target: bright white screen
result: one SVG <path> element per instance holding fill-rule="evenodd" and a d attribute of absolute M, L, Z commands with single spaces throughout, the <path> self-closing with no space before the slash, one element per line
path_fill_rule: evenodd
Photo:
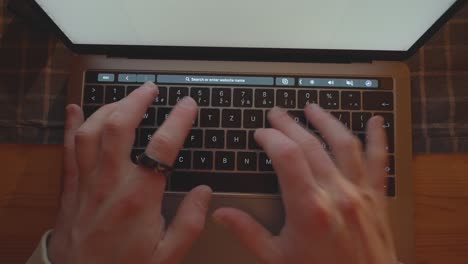
<path fill-rule="evenodd" d="M 409 49 L 436 20 L 456 1 L 454 0 L 274 0 L 94 0 L 36 0 L 74 44 L 158 45 L 171 46 L 232 47 L 269 48 L 370 50 L 387 50 L 404 51 Z"/>

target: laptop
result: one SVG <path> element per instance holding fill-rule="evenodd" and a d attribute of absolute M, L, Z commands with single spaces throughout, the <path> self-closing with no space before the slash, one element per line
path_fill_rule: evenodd
<path fill-rule="evenodd" d="M 222 206 L 236 207 L 246 211 L 274 233 L 279 231 L 285 221 L 277 180 L 269 159 L 253 140 L 254 129 L 270 126 L 265 118 L 268 110 L 275 106 L 285 107 L 295 120 L 310 130 L 315 130 L 306 120 L 302 110 L 307 104 L 317 103 L 345 124 L 365 144 L 365 124 L 372 115 L 383 115 L 388 138 L 389 166 L 385 169 L 387 173 L 386 189 L 390 219 L 399 260 L 404 263 L 414 263 L 412 179 L 410 174 L 411 146 L 410 74 L 402 60 L 409 58 L 464 2 L 455 0 L 375 1 L 296 1 L 239 0 L 235 1 L 190 0 L 172 1 L 121 1 L 103 0 L 57 1 L 35 0 L 32 4 L 56 30 L 68 47 L 77 53 L 69 83 L 69 102 L 81 105 L 87 118 L 102 105 L 120 100 L 146 81 L 158 83 L 160 93 L 146 113 L 136 133 L 136 140 L 129 158 L 133 159 L 143 151 L 151 136 L 164 121 L 174 105 L 185 96 L 192 96 L 200 106 L 198 116 L 176 161 L 175 170 L 169 180 L 163 204 L 163 214 L 169 222 L 185 193 L 199 184 L 208 184 L 214 191 L 210 212 Z M 208 220 L 205 229 L 186 258 L 185 263 L 255 263 L 255 259 L 225 230 Z M 329 149 L 324 140 L 323 147 Z"/>

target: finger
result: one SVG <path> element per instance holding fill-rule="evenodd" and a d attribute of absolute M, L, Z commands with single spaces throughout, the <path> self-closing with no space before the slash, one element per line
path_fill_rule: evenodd
<path fill-rule="evenodd" d="M 165 164 L 171 166 L 175 160 L 188 134 L 197 113 L 197 103 L 190 97 L 184 97 L 174 108 L 169 115 L 169 117 L 155 133 L 148 144 L 146 150 L 147 154 Z"/>
<path fill-rule="evenodd" d="M 80 181 L 86 182 L 91 171 L 95 168 L 99 158 L 99 151 L 101 147 L 101 132 L 103 128 L 104 120 L 113 112 L 116 107 L 116 103 L 112 103 L 101 107 L 86 120 L 78 130 L 76 134 L 75 140 L 76 158 L 79 171 L 81 176 Z"/>
<path fill-rule="evenodd" d="M 176 215 L 166 232 L 163 240 L 158 248 L 157 260 L 156 263 L 168 263 L 168 259 L 173 263 L 180 263 L 191 247 L 193 243 L 203 230 L 212 190 L 207 186 L 199 186 L 189 192 L 180 205 Z"/>
<path fill-rule="evenodd" d="M 102 161 L 107 168 L 117 168 L 126 161 L 129 160 L 129 157 L 135 136 L 135 128 L 137 128 L 148 108 L 154 100 L 158 93 L 158 87 L 153 83 L 147 82 L 117 103 L 117 107 L 113 113 L 108 118 L 105 122 L 103 133 Z"/>
<path fill-rule="evenodd" d="M 316 136 L 304 129 L 296 122 L 283 110 L 275 107 L 269 112 L 268 117 L 269 121 L 273 128 L 277 129 L 294 141 L 302 150 L 306 157 L 312 171 L 316 179 L 321 183 L 328 183 L 336 181 L 338 173 L 334 163 L 323 148 L 321 143 Z"/>
<path fill-rule="evenodd" d="M 308 119 L 320 132 L 331 148 L 332 152 L 336 158 L 337 164 L 342 173 L 348 177 L 353 182 L 359 184 L 364 174 L 362 151 L 361 150 L 361 145 L 358 139 L 340 122 L 330 114 L 326 112 L 316 104 L 312 104 L 305 108 L 305 113 Z"/>
<path fill-rule="evenodd" d="M 291 217 L 298 216 L 301 210 L 298 201 L 301 201 L 305 196 L 309 197 L 311 193 L 316 193 L 318 188 L 306 159 L 299 146 L 293 141 L 279 131 L 274 129 L 258 129 L 254 135 L 255 139 L 258 143 L 265 151 L 268 157 L 272 160 L 272 164 L 277 175 L 281 189 L 283 200 L 287 214 Z"/>
<path fill-rule="evenodd" d="M 271 233 L 249 215 L 246 213 L 237 209 L 231 208 L 220 208 L 215 211 L 212 216 L 215 223 L 219 224 L 226 228 L 235 237 L 255 256 L 257 257 L 260 263 L 272 263 L 277 262 L 279 258 L 274 254 L 279 252 L 275 248 L 274 238 Z"/>
<path fill-rule="evenodd" d="M 384 183 L 386 175 L 385 170 L 386 165 L 387 167 L 388 159 L 386 149 L 386 138 L 385 131 L 383 127 L 383 117 L 377 116 L 372 118 L 368 121 L 367 128 L 367 136 L 366 159 L 366 166 L 368 170 L 368 179 L 371 185 L 381 193 L 385 192 L 384 191 Z"/>
<path fill-rule="evenodd" d="M 78 185 L 78 170 L 75 153 L 75 136 L 77 131 L 84 121 L 83 113 L 80 107 L 74 104 L 66 106 L 66 116 L 64 138 L 64 165 L 63 188 L 63 193 L 62 195 L 63 199 L 68 200 L 69 196 L 71 197 L 76 192 Z"/>

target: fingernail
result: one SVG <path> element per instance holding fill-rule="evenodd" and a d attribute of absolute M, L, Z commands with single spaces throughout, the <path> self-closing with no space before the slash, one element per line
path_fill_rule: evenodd
<path fill-rule="evenodd" d="M 144 87 L 148 87 L 150 88 L 158 91 L 158 88 L 156 84 L 150 81 L 148 81 L 143 84 Z"/>
<path fill-rule="evenodd" d="M 315 103 L 310 103 L 308 107 L 312 109 L 318 110 L 321 109 L 319 105 Z"/>
<path fill-rule="evenodd" d="M 199 191 L 199 198 L 201 203 L 207 208 L 208 208 L 208 205 L 211 199 L 212 191 L 210 187 L 204 185 L 199 187 L 197 188 L 199 188 L 198 193 Z"/>
<path fill-rule="evenodd" d="M 383 127 L 384 121 L 383 117 L 381 116 L 375 116 L 372 118 L 376 120 L 374 121 L 379 125 L 377 126 Z"/>

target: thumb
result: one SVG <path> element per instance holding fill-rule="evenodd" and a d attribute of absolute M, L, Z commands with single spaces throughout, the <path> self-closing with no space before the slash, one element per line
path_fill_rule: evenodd
<path fill-rule="evenodd" d="M 252 254 L 256 256 L 261 263 L 273 263 L 273 260 L 278 260 L 278 251 L 276 248 L 273 235 L 248 214 L 237 209 L 231 208 L 220 208 L 214 212 L 212 216 L 214 222 L 223 226 L 239 240 Z"/>

